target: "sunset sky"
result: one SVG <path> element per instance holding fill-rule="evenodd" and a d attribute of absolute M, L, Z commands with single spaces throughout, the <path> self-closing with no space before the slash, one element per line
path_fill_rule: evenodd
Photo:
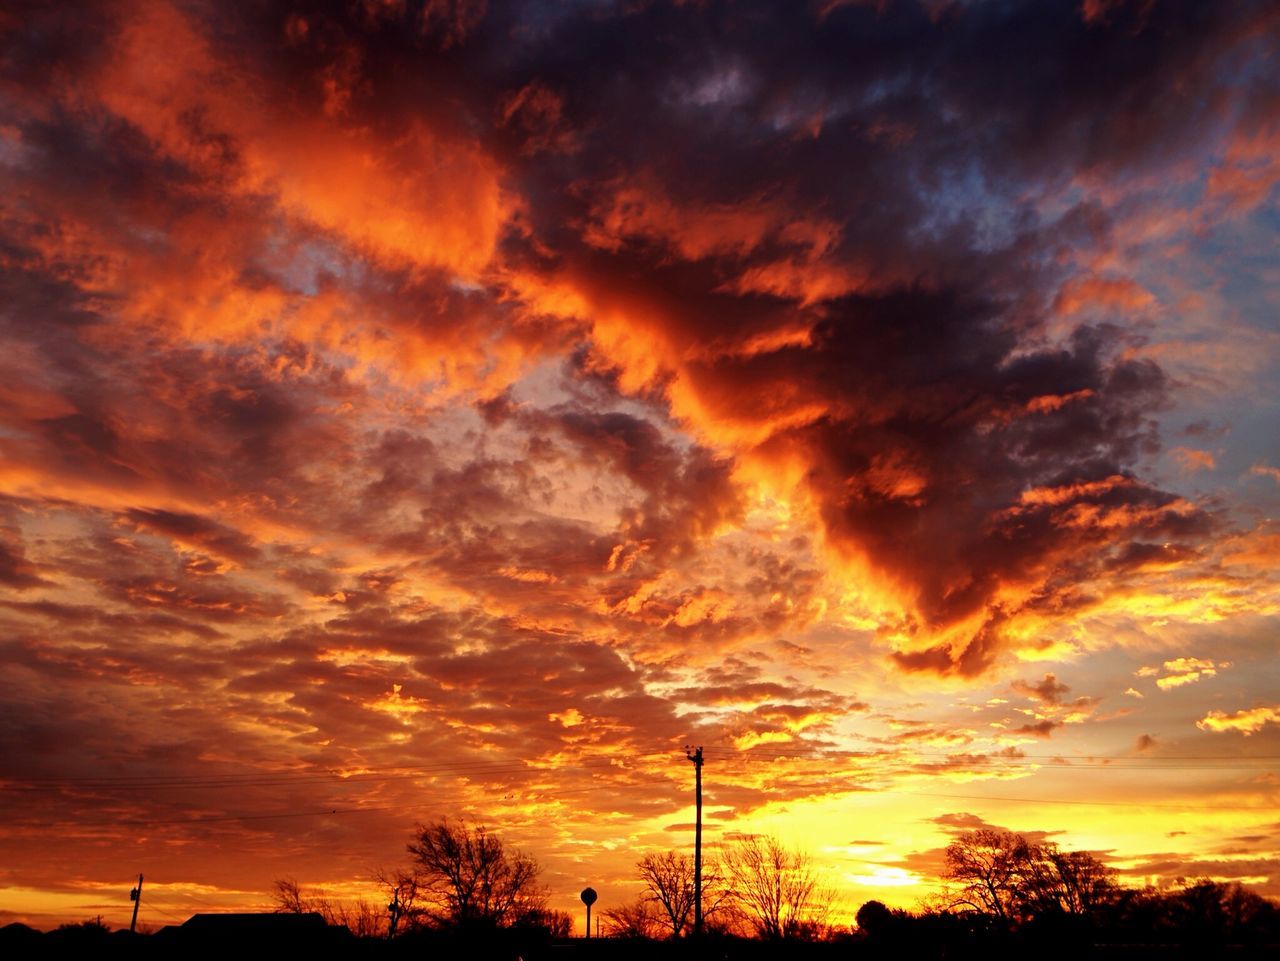
<path fill-rule="evenodd" d="M 336 896 L 380 898 L 370 872 L 403 865 L 414 822 L 464 815 L 540 859 L 555 907 L 581 914 L 576 893 L 591 883 L 603 909 L 637 897 L 640 854 L 692 846 L 693 771 L 683 745 L 705 746 L 706 842 L 765 832 L 811 852 L 845 919 L 869 898 L 908 908 L 935 891 L 942 850 L 955 833 L 990 824 L 1097 853 L 1133 885 L 1212 876 L 1280 897 L 1280 6 L 1179 0 L 736 0 L 336 0 L 332 3 L 96 1 L 0 7 L 0 921 L 128 920 L 130 885 L 147 876 L 141 921 L 160 926 L 201 910 L 264 909 L 276 877 Z"/>

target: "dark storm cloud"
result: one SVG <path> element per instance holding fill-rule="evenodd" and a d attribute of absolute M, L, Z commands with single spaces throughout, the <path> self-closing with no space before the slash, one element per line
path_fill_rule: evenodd
<path fill-rule="evenodd" d="M 1085 19 L 1078 4 L 928 6 L 908 2 L 827 9 L 766 4 L 606 5 L 549 11 L 523 3 L 265 6 L 242 11 L 196 6 L 186 22 L 206 43 L 200 55 L 253 78 L 274 102 L 385 147 L 388 176 L 411 177 L 404 131 L 430 129 L 441 170 L 477 149 L 518 203 L 498 216 L 487 290 L 459 287 L 426 269 L 397 266 L 404 239 L 352 222 L 342 199 L 294 207 L 376 258 L 351 290 L 407 346 L 400 360 L 414 366 L 442 347 L 483 367 L 483 350 L 562 351 L 585 334 L 593 374 L 616 371 L 615 387 L 662 399 L 727 455 L 802 459 L 829 541 L 896 584 L 908 613 L 898 633 L 918 639 L 895 656 L 901 668 L 980 673 L 999 655 L 1010 618 L 1083 602 L 1078 587 L 1106 573 L 1193 561 L 1210 519 L 1136 477 L 1132 467 L 1158 445 L 1151 416 L 1167 402 L 1169 383 L 1155 363 L 1130 356 L 1121 329 L 1087 321 L 1057 346 L 1039 337 L 1064 279 L 1063 253 L 1109 243 L 1109 214 L 1089 201 L 1049 218 L 1034 203 L 1080 177 L 1097 183 L 1154 177 L 1233 122 L 1223 103 L 1251 80 L 1229 58 L 1245 60 L 1272 25 L 1263 6 L 1172 2 Z M 216 98 L 162 127 L 122 100 L 125 80 L 68 27 L 10 24 L 10 42 L 58 73 L 95 79 L 128 121 L 75 100 L 59 114 L 19 108 L 23 150 L 45 158 L 50 191 L 82 183 L 88 211 L 154 222 L 158 208 L 131 185 L 194 217 L 229 191 L 242 236 L 264 237 L 270 222 L 245 203 L 250 154 L 269 165 L 296 157 L 283 145 L 254 143 L 262 118 Z M 634 482 L 646 495 L 622 528 L 661 564 L 738 514 L 725 456 L 703 452 L 679 462 L 651 424 L 626 414 L 565 409 L 548 426 L 578 451 Z M 224 452 L 283 477 L 317 447 L 313 420 L 270 384 L 210 389 L 196 418 L 237 438 Z M 178 451 L 139 451 L 124 417 L 87 391 L 68 412 L 27 421 L 31 436 L 81 473 L 134 484 L 151 454 L 177 464 Z M 251 242 L 247 258 L 216 238 L 212 247 L 267 293 L 298 297 L 308 288 Z M 1106 506 L 1087 494 L 1040 510 L 1019 500 L 1028 489 L 1089 485 L 1120 475 Z M 495 486 L 481 461 L 455 475 L 436 469 L 436 487 L 464 490 L 474 510 Z M 385 441 L 386 470 L 367 496 L 405 494 L 414 482 Z M 584 571 L 607 546 L 562 526 L 546 538 L 575 541 Z M 534 525 L 497 538 L 488 562 L 543 538 Z M 547 285 L 571 289 L 594 317 L 552 306 Z M 513 568 L 548 570 L 545 552 L 527 546 Z M 639 342 L 625 342 L 600 316 L 626 316 Z M 930 644 L 929 637 L 960 623 L 976 624 L 966 637 Z M 46 252 L 23 290 L 39 295 Z M 76 318 L 88 304 L 70 296 L 60 314 Z M 1180 536 L 1161 556 L 1137 548 Z M 321 269 L 322 292 L 339 279 Z"/>
<path fill-rule="evenodd" d="M 217 522 L 194 515 L 161 510 L 131 509 L 125 512 L 126 517 L 143 528 L 197 545 L 205 550 L 232 560 L 242 562 L 255 560 L 260 552 L 244 534 Z"/>
<path fill-rule="evenodd" d="M 99 606 L 62 604 L 49 601 L 20 602 L 4 601 L 3 606 L 19 614 L 33 615 L 50 620 L 60 625 L 65 635 L 83 639 L 93 639 L 104 629 L 133 636 L 138 633 L 151 633 L 160 636 L 188 634 L 205 639 L 214 639 L 223 636 L 218 630 L 197 620 L 178 617 L 168 613 L 123 613 L 104 610 Z"/>
<path fill-rule="evenodd" d="M 1052 720 L 1045 720 L 1037 722 L 1025 724 L 1013 729 L 1012 733 L 1044 738 L 1050 738 L 1053 731 L 1063 726 L 1063 722 Z"/>
<path fill-rule="evenodd" d="M 648 421 L 632 415 L 574 405 L 547 410 L 530 407 L 506 415 L 526 439 L 525 448 L 504 456 L 479 454 L 460 463 L 445 458 L 428 437 L 390 431 L 361 452 L 361 463 L 374 478 L 361 493 L 358 512 L 338 512 L 333 523 L 416 556 L 415 568 L 430 569 L 475 592 L 530 610 L 571 612 L 579 608 L 585 593 L 596 593 L 613 607 L 674 560 L 689 556 L 708 532 L 738 516 L 737 496 L 728 478 L 728 465 L 703 448 L 679 449 Z M 565 469 L 584 473 L 594 482 L 587 494 L 606 512 L 603 526 L 554 515 L 555 501 L 565 493 L 556 474 Z M 656 599 L 645 615 L 646 624 L 670 618 L 690 596 Z M 743 633 L 755 627 L 753 622 L 736 625 Z M 733 632 L 735 625 L 726 623 L 719 630 Z"/>
<path fill-rule="evenodd" d="M 48 583 L 39 576 L 37 566 L 27 559 L 24 545 L 18 532 L 0 527 L 0 582 L 11 588 L 19 590 L 40 586 Z"/>
<path fill-rule="evenodd" d="M 695 389 L 711 424 L 766 425 L 808 406 L 822 413 L 806 427 L 773 429 L 769 450 L 802 452 L 831 537 L 914 589 L 919 630 L 927 632 L 988 611 L 984 626 L 966 642 L 900 655 L 901 666 L 977 673 L 997 655 L 1004 618 L 1019 612 L 989 607 L 1001 584 L 1024 582 L 1027 609 L 1061 603 L 1075 584 L 1137 561 L 1128 541 L 1159 532 L 1204 536 L 1210 523 L 1195 507 L 1171 511 L 1175 498 L 1132 478 L 1127 468 L 1158 445 L 1151 416 L 1167 401 L 1167 380 L 1154 362 L 1126 357 L 1118 328 L 1083 326 L 1059 348 L 1033 338 L 1060 279 L 1049 260 L 1064 245 L 1107 238 L 1107 215 L 1086 208 L 1049 223 L 1011 198 L 1072 176 L 1142 177 L 1176 161 L 1222 123 L 1218 95 L 1238 80 L 1221 60 L 1266 24 L 1259 8 L 1225 9 L 1198 4 L 1163 4 L 1136 24 L 1123 11 L 1107 23 L 1084 23 L 1074 3 L 1035 10 L 985 5 L 952 8 L 936 19 L 911 4 L 843 8 L 820 20 L 752 5 L 676 8 L 662 4 L 553 26 L 545 45 L 526 47 L 528 80 L 557 93 L 558 112 L 580 134 L 571 152 L 519 164 L 538 238 L 554 255 L 526 262 L 576 280 L 602 308 L 641 310 L 658 335 L 651 351 Z M 1050 510 L 1009 512 L 1027 489 L 1095 482 L 1119 474 L 1133 480 L 1108 492 L 1107 524 L 1090 523 L 1104 508 L 1088 496 L 1072 521 L 1070 499 Z M 740 352 L 748 343 L 797 323 L 810 330 L 806 342 Z M 808 291 L 820 269 L 851 277 L 846 285 Z M 502 9 L 494 8 L 484 36 L 503 35 Z M 1031 572 L 1051 567 L 1070 572 L 1058 583 Z"/>
<path fill-rule="evenodd" d="M 1048 672 L 1039 683 L 1018 680 L 1011 683 L 1011 688 L 1018 693 L 1048 705 L 1055 705 L 1060 704 L 1064 695 L 1070 691 L 1070 687 L 1058 681 L 1055 675 Z"/>
<path fill-rule="evenodd" d="M 990 823 L 980 816 L 965 812 L 942 814 L 929 820 L 950 832 L 965 832 L 981 830 L 993 831 L 999 833 L 1007 832 L 1009 829 L 1002 826 Z"/>
<path fill-rule="evenodd" d="M 623 522 L 628 535 L 637 539 L 657 541 L 661 556 L 687 552 L 693 542 L 712 532 L 720 524 L 741 518 L 729 475 L 729 464 L 698 447 L 684 454 L 662 437 L 658 429 L 647 421 L 629 414 L 567 410 L 553 414 L 554 426 L 590 460 L 601 459 L 610 472 L 627 478 L 646 496 L 628 512 L 635 518 Z M 674 539 L 663 535 L 671 527 Z"/>

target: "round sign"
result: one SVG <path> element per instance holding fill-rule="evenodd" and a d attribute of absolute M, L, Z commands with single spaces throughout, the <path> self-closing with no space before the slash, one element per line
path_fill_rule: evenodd
<path fill-rule="evenodd" d="M 589 907 L 597 900 L 597 893 L 592 887 L 586 887 L 581 893 L 580 897 L 583 903 Z"/>

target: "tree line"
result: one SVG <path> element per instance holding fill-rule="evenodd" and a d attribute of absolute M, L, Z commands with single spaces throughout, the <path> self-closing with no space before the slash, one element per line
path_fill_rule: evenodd
<path fill-rule="evenodd" d="M 541 868 L 536 859 L 508 845 L 485 827 L 443 819 L 426 825 L 418 825 L 407 849 L 412 861 L 407 868 L 376 871 L 374 879 L 390 900 L 384 907 L 374 907 L 366 901 L 343 902 L 304 893 L 293 878 L 275 881 L 275 910 L 286 913 L 320 913 L 329 924 L 344 926 L 360 936 L 391 936 L 429 929 L 467 933 L 504 929 L 535 929 L 553 937 L 567 937 L 572 929 L 572 917 L 548 907 L 548 890 L 540 883 Z"/>
<path fill-rule="evenodd" d="M 816 938 L 824 931 L 835 894 L 821 882 L 808 854 L 785 846 L 775 837 L 742 835 L 726 843 L 718 858 L 705 859 L 702 872 L 702 902 L 704 929 L 712 933 L 746 935 L 768 940 Z M 643 892 L 637 900 L 602 911 L 605 932 L 613 936 L 651 939 L 684 937 L 692 933 L 696 885 L 694 859 L 686 854 L 671 851 L 643 856 L 636 864 L 637 878 L 643 885 Z"/>
<path fill-rule="evenodd" d="M 706 935 L 789 943 L 854 941 L 870 951 L 907 947 L 922 956 L 942 956 L 964 944 L 973 949 L 1035 943 L 1059 947 L 1090 944 L 1266 945 L 1280 943 L 1280 907 L 1239 885 L 1194 878 L 1172 888 L 1134 888 L 1121 885 L 1115 871 L 1093 854 L 1007 832 L 980 830 L 960 835 L 945 849 L 942 890 L 910 912 L 872 901 L 862 904 L 852 928 L 830 922 L 835 891 L 822 882 L 810 856 L 769 836 L 741 835 L 729 839 L 703 863 L 701 897 Z M 376 874 L 390 902 L 379 909 L 365 903 L 343 904 L 305 895 L 292 880 L 277 881 L 277 911 L 316 912 L 362 936 L 509 931 L 548 938 L 566 938 L 574 927 L 571 915 L 550 908 L 539 862 L 484 828 L 446 819 L 418 826 L 407 848 L 412 862 L 404 869 Z M 692 935 L 696 884 L 693 858 L 681 851 L 644 854 L 634 866 L 642 894 L 632 901 L 604 908 L 599 915 L 602 934 L 633 941 L 687 940 Z"/>
<path fill-rule="evenodd" d="M 1236 946 L 1239 957 L 1272 956 L 1248 954 L 1249 948 L 1272 953 L 1280 944 L 1280 906 L 1239 884 L 1192 877 L 1168 888 L 1124 886 L 1115 871 L 1090 852 L 1065 851 L 1051 841 L 1032 841 L 1017 833 L 981 830 L 960 835 L 945 849 L 944 889 L 914 911 L 891 909 L 876 900 L 862 904 L 855 918 L 858 936 L 871 946 L 893 951 L 907 949 L 919 956 L 945 956 L 953 952 L 992 952 L 1022 946 L 1066 954 L 1099 945 L 1148 951 L 1174 945 L 1200 952 L 1228 945 Z"/>
<path fill-rule="evenodd" d="M 548 907 L 548 891 L 541 882 L 541 867 L 533 857 L 510 846 L 485 827 L 444 819 L 417 827 L 408 848 L 410 866 L 392 871 L 378 870 L 374 878 L 390 900 L 383 909 L 365 901 L 345 902 L 306 892 L 291 877 L 275 881 L 274 903 L 278 913 L 320 913 L 328 923 L 346 927 L 359 936 L 388 936 L 422 930 L 474 932 L 512 928 L 542 931 L 552 937 L 567 937 L 574 928 L 571 915 Z M 816 937 L 827 921 L 834 893 L 822 885 L 807 853 L 785 847 L 776 838 L 742 835 L 726 845 L 719 860 L 705 859 L 702 874 L 702 903 L 705 927 L 714 933 L 748 935 L 769 939 Z M 636 901 L 602 911 L 602 931 L 612 936 L 656 939 L 686 937 L 691 931 L 696 896 L 694 860 L 685 853 L 648 854 L 635 865 L 645 893 Z"/>
<path fill-rule="evenodd" d="M 660 955 L 667 961 L 715 956 L 730 961 L 759 961 L 766 958 L 948 959 L 1023 955 L 1157 959 L 1229 957 L 1236 961 L 1280 957 L 1280 907 L 1239 885 L 1194 878 L 1168 888 L 1128 888 L 1098 856 L 1012 833 L 984 830 L 958 835 L 945 850 L 940 892 L 910 911 L 870 900 L 860 906 L 853 926 L 831 923 L 834 890 L 824 884 L 809 855 L 768 836 L 732 835 L 705 860 L 702 873 L 703 939 L 692 938 L 697 881 L 692 857 L 680 851 L 655 852 L 640 857 L 634 868 L 641 895 L 628 903 L 601 907 L 601 944 L 577 942 L 581 957 L 647 961 Z M 564 939 L 573 931 L 573 917 L 551 908 L 539 863 L 485 828 L 461 821 L 441 820 L 415 828 L 406 867 L 376 873 L 387 901 L 342 901 L 306 891 L 293 879 L 277 880 L 274 895 L 277 913 L 316 916 L 319 932 L 292 927 L 276 936 L 293 943 L 329 932 L 329 947 L 351 957 L 407 952 L 419 956 L 566 959 Z M 160 933 L 136 939 L 123 932 L 112 933 L 100 922 L 65 926 L 45 936 L 21 925 L 0 926 L 0 956 L 95 955 L 172 956 L 193 942 Z M 242 934 L 238 942 L 262 944 L 263 936 Z"/>

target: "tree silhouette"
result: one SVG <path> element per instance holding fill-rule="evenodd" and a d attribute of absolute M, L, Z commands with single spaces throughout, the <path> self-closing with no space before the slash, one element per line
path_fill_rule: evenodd
<path fill-rule="evenodd" d="M 810 857 L 802 852 L 787 848 L 775 837 L 743 836 L 727 847 L 722 857 L 724 877 L 734 903 L 760 938 L 772 939 L 806 936 L 823 924 L 830 909 L 832 894 L 820 885 Z"/>
<path fill-rule="evenodd" d="M 656 939 L 668 934 L 668 926 L 662 912 L 653 899 L 648 897 L 642 897 L 634 901 L 601 911 L 601 916 L 605 931 L 610 937 Z"/>
<path fill-rule="evenodd" d="M 394 912 L 394 923 L 390 924 L 391 934 L 401 934 L 419 927 L 424 921 L 425 911 L 421 902 L 418 877 L 412 869 L 400 869 L 390 870 L 379 868 L 373 872 L 372 879 L 385 894 L 389 923 Z"/>
<path fill-rule="evenodd" d="M 945 853 L 947 868 L 944 877 L 960 886 L 949 898 L 950 906 L 986 914 L 1006 923 L 1049 915 L 1088 916 L 1113 900 L 1117 889 L 1113 871 L 1088 852 L 1066 852 L 1051 842 L 1033 844 L 1020 834 L 981 830 L 963 834 L 950 844 Z"/>
<path fill-rule="evenodd" d="M 427 825 L 417 825 L 414 842 L 407 847 L 413 857 L 418 896 L 430 905 L 430 912 L 435 922 L 458 926 L 508 926 L 545 909 L 545 893 L 537 881 L 542 870 L 534 859 L 508 847 L 484 827 L 443 819 Z"/>
<path fill-rule="evenodd" d="M 648 892 L 648 899 L 657 904 L 665 915 L 671 937 L 678 937 L 684 933 L 689 924 L 695 901 L 695 875 L 693 859 L 687 855 L 669 851 L 662 854 L 648 854 L 637 863 L 637 870 Z"/>
<path fill-rule="evenodd" d="M 276 912 L 295 914 L 311 913 L 314 909 L 309 898 L 304 897 L 297 881 L 293 878 L 283 878 L 275 880 L 274 885 L 276 892 L 273 897 Z"/>
<path fill-rule="evenodd" d="M 342 901 L 334 900 L 323 894 L 305 895 L 295 878 L 281 878 L 274 881 L 275 893 L 273 897 L 276 913 L 301 914 L 319 913 L 328 925 L 345 927 L 358 937 L 377 937 L 383 935 L 387 928 L 387 919 L 380 909 L 363 899 L 352 901 Z"/>
<path fill-rule="evenodd" d="M 686 854 L 669 851 L 662 854 L 648 854 L 637 863 L 637 872 L 647 891 L 646 899 L 661 907 L 671 937 L 680 937 L 691 929 L 695 900 L 695 867 L 693 859 Z M 714 863 L 704 859 L 702 870 L 702 894 L 704 918 L 714 914 L 721 905 L 725 896 L 719 873 Z"/>
<path fill-rule="evenodd" d="M 540 932 L 551 938 L 567 938 L 571 936 L 574 924 L 574 916 L 564 911 L 543 907 L 529 909 L 520 915 L 515 922 L 518 927 Z"/>
<path fill-rule="evenodd" d="M 1239 883 L 1225 884 L 1202 878 L 1185 881 L 1180 888 L 1160 893 L 1165 924 L 1187 944 L 1205 945 L 1231 943 L 1244 943 L 1261 940 L 1267 931 L 1272 938 L 1280 934 L 1280 909 L 1265 898 L 1242 887 Z"/>
<path fill-rule="evenodd" d="M 986 830 L 980 830 L 963 834 L 948 846 L 945 853 L 947 867 L 944 877 L 960 884 L 959 892 L 951 898 L 953 907 L 965 908 L 1006 920 L 1015 915 L 1023 880 L 1023 873 L 1028 854 L 1028 844 L 1022 835 Z"/>
<path fill-rule="evenodd" d="M 873 900 L 864 903 L 858 910 L 855 916 L 855 922 L 858 929 L 865 935 L 871 937 L 882 938 L 890 929 L 893 923 L 893 912 L 880 901 Z"/>
<path fill-rule="evenodd" d="M 1115 871 L 1086 851 L 1061 851 L 1057 845 L 1050 842 L 1030 847 L 1036 865 L 1035 876 L 1039 882 L 1039 890 L 1033 895 L 1040 910 L 1054 909 L 1073 916 L 1091 915 L 1113 900 L 1116 892 Z"/>

